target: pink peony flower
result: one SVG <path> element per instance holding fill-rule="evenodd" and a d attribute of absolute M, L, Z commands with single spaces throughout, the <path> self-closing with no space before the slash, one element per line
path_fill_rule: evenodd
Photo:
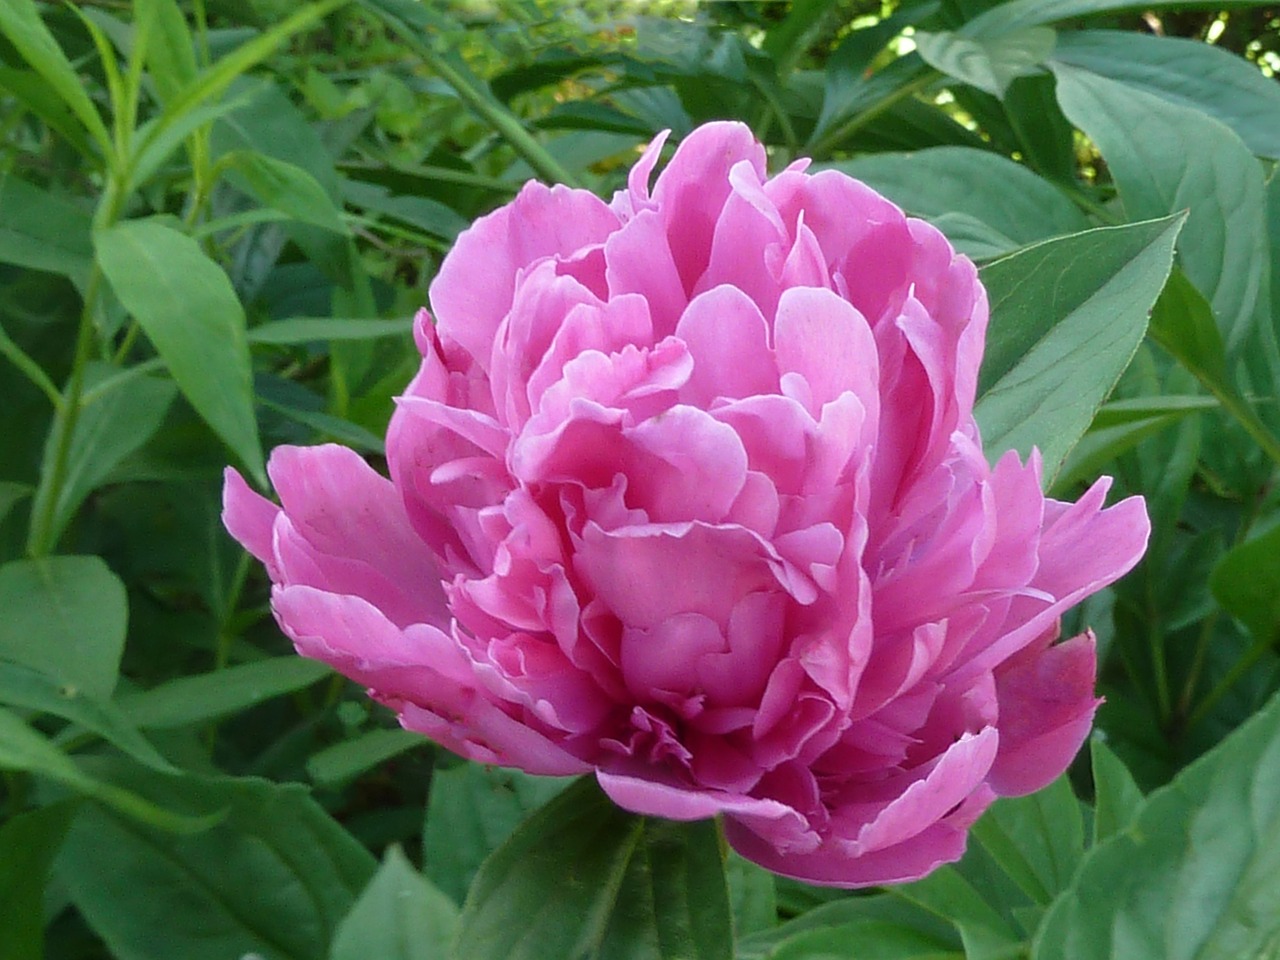
<path fill-rule="evenodd" d="M 390 481 L 342 446 L 276 449 L 269 470 L 283 507 L 267 502 L 227 471 L 225 525 L 270 571 L 275 617 L 301 653 L 330 663 L 400 714 L 403 725 L 470 759 L 548 775 L 592 772 L 615 802 L 634 812 L 684 820 L 721 815 L 732 846 L 767 869 L 815 883 L 855 886 L 910 880 L 962 855 L 967 829 L 996 796 L 1034 792 L 1063 771 L 1087 734 L 1096 705 L 1094 639 L 1088 634 L 1055 645 L 1061 613 L 1132 568 L 1145 548 L 1149 521 L 1138 497 L 1104 510 L 1105 480 L 1072 505 L 1042 496 L 1037 457 L 1024 466 L 1012 452 L 988 467 L 971 412 L 989 308 L 974 267 L 935 230 L 838 171 L 806 175 L 804 160 L 767 179 L 764 151 L 742 124 L 711 123 L 690 134 L 650 189 L 663 138 L 656 139 L 610 204 L 585 191 L 528 183 L 513 202 L 474 223 L 443 264 L 415 329 L 423 366 L 400 400 L 387 439 Z"/>

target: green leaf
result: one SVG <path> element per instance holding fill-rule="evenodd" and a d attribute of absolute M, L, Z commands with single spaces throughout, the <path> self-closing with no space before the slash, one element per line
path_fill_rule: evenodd
<path fill-rule="evenodd" d="M 298 317 L 266 323 L 251 329 L 247 336 L 251 343 L 286 345 L 294 345 L 337 340 L 364 340 L 408 335 L 412 330 L 413 320 L 317 318 L 306 318 Z"/>
<path fill-rule="evenodd" d="M 49 531 L 49 542 L 56 542 L 87 496 L 102 484 L 120 462 L 146 444 L 162 424 L 177 390 L 172 382 L 151 377 L 135 377 L 112 382 L 84 403 L 68 452 L 63 484 L 60 489 Z M 65 420 L 59 419 L 46 444 L 44 470 L 52 471 Z M 91 366 L 86 376 L 86 386 L 90 388 L 117 371 L 112 366 Z"/>
<path fill-rule="evenodd" d="M 805 945 L 809 935 L 835 930 L 844 931 L 844 952 L 834 954 L 840 960 L 850 957 L 849 947 L 863 948 L 869 940 L 874 945 L 874 936 L 866 939 L 851 934 L 857 931 L 866 933 L 875 930 L 910 931 L 942 951 L 940 957 L 964 958 L 963 944 L 954 927 L 947 919 L 936 916 L 934 912 L 900 897 L 882 893 L 839 898 L 809 910 L 773 929 L 742 938 L 737 945 L 735 960 L 773 960 L 781 944 L 791 950 L 798 949 L 792 944 Z"/>
<path fill-rule="evenodd" d="M 334 10 L 350 0 L 320 0 L 301 7 L 272 27 L 220 58 L 183 87 L 172 95 L 154 126 L 139 138 L 141 152 L 148 151 L 153 141 L 168 135 L 171 129 L 224 93 L 238 77 L 270 56 L 296 34 L 310 28 Z"/>
<path fill-rule="evenodd" d="M 1169 417 L 1178 418 L 1191 413 L 1217 408 L 1217 401 L 1210 397 L 1198 395 L 1163 395 L 1137 397 L 1113 401 L 1106 404 L 1098 411 L 1093 426 L 1099 428 L 1139 423 Z"/>
<path fill-rule="evenodd" d="M 1202 0 L 1163 0 L 1156 4 L 1132 0 L 1055 0 L 1051 4 L 1041 0 L 1013 0 L 992 7 L 965 25 L 965 33 L 988 35 L 1035 25 L 1053 23 L 1075 18 L 1121 11 L 1142 11 L 1154 6 L 1164 10 L 1209 6 L 1216 10 L 1266 6 L 1265 0 L 1217 0 L 1207 3 Z"/>
<path fill-rule="evenodd" d="M 438 14 L 430 5 L 417 3 L 412 0 L 360 0 L 361 5 L 386 23 L 426 64 L 443 82 L 447 83 L 467 106 L 504 138 L 521 158 L 541 177 L 552 183 L 558 182 L 574 185 L 574 179 L 525 128 L 516 117 L 499 102 L 456 52 L 441 53 L 434 44 L 434 35 L 438 33 Z"/>
<path fill-rule="evenodd" d="M 262 485 L 266 486 L 262 452 L 254 413 L 250 359 L 243 310 L 226 274 L 187 236 L 157 221 L 128 221 L 95 236 L 99 264 L 121 302 L 136 319 L 168 367 L 176 383 L 203 419 L 217 432 Z"/>
<path fill-rule="evenodd" d="M 68 59 L 42 21 L 34 0 L 6 0 L 0 7 L 0 30 L 56 94 L 73 112 L 97 142 L 105 156 L 111 155 L 111 139 L 83 84 Z"/>
<path fill-rule="evenodd" d="M 0 66 L 0 88 L 12 95 L 62 137 L 92 165 L 97 166 L 95 150 L 84 129 L 71 109 L 36 71 Z"/>
<path fill-rule="evenodd" d="M 987 891 L 977 889 L 954 865 L 944 865 L 921 880 L 891 890 L 892 895 L 931 912 L 941 919 L 953 924 L 960 935 L 964 946 L 964 955 L 971 960 L 1004 960 L 1024 956 L 1025 946 L 1020 936 L 989 900 Z"/>
<path fill-rule="evenodd" d="M 0 661 L 0 703 L 19 708 L 58 716 L 100 736 L 142 763 L 161 769 L 169 769 L 170 765 L 110 701 L 99 700 L 39 672 L 18 664 Z"/>
<path fill-rule="evenodd" d="M 43 960 L 44 888 L 54 858 L 61 844 L 74 810 L 74 804 L 63 803 L 16 816 L 0 827 L 0 929 L 5 933 L 0 939 L 0 960 Z"/>
<path fill-rule="evenodd" d="M 1174 243 L 1184 218 L 1168 218 L 1120 227 L 1096 229 L 1039 244 L 989 265 L 980 274 L 990 297 L 991 319 L 979 384 L 979 400 L 975 410 L 986 447 L 995 458 L 1011 447 L 1026 457 L 1033 446 L 1040 446 L 1046 482 L 1051 481 L 1068 453 L 1082 435 L 1142 341 L 1149 311 L 1171 271 Z"/>
<path fill-rule="evenodd" d="M 9 175 L 0 177 L 0 262 L 64 275 L 82 288 L 86 282 L 92 260 L 91 223 L 90 215 L 75 203 Z"/>
<path fill-rule="evenodd" d="M 426 197 L 393 194 L 390 189 L 377 185 L 351 180 L 344 180 L 341 192 L 352 205 L 396 219 L 429 234 L 452 242 L 469 225 L 466 219 L 444 204 Z"/>
<path fill-rule="evenodd" d="M 384 454 L 385 446 L 383 438 L 369 430 L 353 422 L 321 412 L 292 407 L 262 399 L 261 402 L 264 407 L 311 428 L 323 438 L 331 439 L 353 448 L 362 453 Z"/>
<path fill-rule="evenodd" d="M 1152 311 L 1150 336 L 1162 347 L 1203 382 L 1233 391 L 1234 387 L 1227 373 L 1227 363 L 1221 334 L 1215 322 L 1210 305 L 1182 271 L 1175 270 Z"/>
<path fill-rule="evenodd" d="M 946 942 L 909 927 L 876 920 L 863 920 L 837 926 L 807 930 L 780 942 L 768 955 L 769 960 L 965 960 L 964 950 L 950 949 Z"/>
<path fill-rule="evenodd" d="M 45 673 L 90 696 L 106 699 L 115 687 L 127 626 L 127 601 L 124 585 L 98 556 L 54 556 L 36 559 L 11 561 L 0 568 L 0 657 Z"/>
<path fill-rule="evenodd" d="M 475 875 L 486 858 L 503 844 L 526 816 L 549 801 L 565 788 L 567 781 L 562 778 L 536 777 L 518 771 L 466 763 L 447 769 L 438 769 L 433 773 L 423 838 L 425 871 L 434 883 L 461 904 Z"/>
<path fill-rule="evenodd" d="M 319 182 L 309 173 L 300 167 L 255 151 L 239 150 L 226 155 L 221 160 L 230 166 L 232 182 L 266 206 L 285 213 L 294 219 L 345 236 L 350 232 L 342 218 L 342 213 Z"/>
<path fill-rule="evenodd" d="M 1097 845 L 1129 826 L 1143 802 L 1142 792 L 1123 763 L 1098 735 L 1090 741 L 1090 751 L 1095 798 L 1093 844 Z"/>
<path fill-rule="evenodd" d="M 458 923 L 458 909 L 448 897 L 432 885 L 415 870 L 398 847 L 392 847 L 383 863 L 337 931 L 328 960 L 445 960 Z"/>
<path fill-rule="evenodd" d="M 1050 493 L 1058 497 L 1068 497 L 1076 484 L 1090 482 L 1120 455 L 1134 448 L 1143 441 L 1182 421 L 1188 414 L 1217 407 L 1219 402 L 1209 397 L 1170 397 L 1170 401 L 1189 401 L 1162 408 L 1159 402 L 1162 398 L 1152 398 L 1152 402 L 1135 401 L 1132 407 L 1121 407 L 1126 401 L 1119 401 L 1102 406 L 1089 430 L 1072 450 L 1054 481 Z"/>
<path fill-rule="evenodd" d="M 1179 240 L 1179 259 L 1189 279 L 1209 300 L 1223 334 L 1229 358 L 1239 353 L 1250 331 L 1267 267 L 1263 174 L 1258 162 L 1231 129 L 1200 112 L 1090 72 L 1056 63 L 1052 66 L 1058 81 L 1058 96 L 1064 112 L 1100 149 L 1116 182 L 1128 216 L 1133 219 L 1153 218 L 1184 210 L 1191 211 Z"/>
<path fill-rule="evenodd" d="M 963 213 L 995 230 L 1015 248 L 1057 235 L 1079 232 L 1089 227 L 1086 217 L 1055 187 L 1023 166 L 993 152 L 963 147 L 940 147 L 907 153 L 874 154 L 830 165 L 865 182 L 911 214 L 935 220 Z"/>
<path fill-rule="evenodd" d="M 614 806 L 592 780 L 585 777 L 528 820 L 481 868 L 464 907 L 454 953 L 455 960 L 533 960 L 537 958 L 576 958 L 602 960 L 729 960 L 732 955 L 732 931 L 720 843 L 715 822 L 677 823 L 637 817 Z"/>
<path fill-rule="evenodd" d="M 1262 74 L 1256 65 L 1206 42 L 1178 37 L 1156 36 L 1134 31 L 1088 30 L 1063 32 L 1052 59 L 1200 111 L 1229 126 L 1253 153 L 1270 157 L 1280 156 L 1280 85 Z"/>
<path fill-rule="evenodd" d="M 193 82 L 198 72 L 193 39 L 183 12 L 175 0 L 134 0 L 135 20 L 140 20 L 145 16 L 150 17 L 155 33 L 146 49 L 147 73 L 154 84 L 161 103 L 169 102 L 183 89 Z"/>
<path fill-rule="evenodd" d="M 87 774 L 72 760 L 41 734 L 29 726 L 9 710 L 0 708 L 0 770 L 21 771 L 45 778 L 86 796 L 97 799 L 137 822 L 146 823 L 159 830 L 175 832 L 191 832 L 205 829 L 212 823 L 209 816 L 193 816 L 172 812 L 115 784 L 103 782 Z"/>
<path fill-rule="evenodd" d="M 726 860 L 726 873 L 735 937 L 739 939 L 752 934 L 775 929 L 778 924 L 778 909 L 775 880 L 773 874 L 730 850 Z"/>
<path fill-rule="evenodd" d="M 33 493 L 33 489 L 30 485 L 8 481 L 0 481 L 0 523 L 2 523 L 15 506 Z"/>
<path fill-rule="evenodd" d="M 995 861 L 1030 899 L 1046 907 L 1067 884 L 1084 851 L 1084 832 L 1080 806 L 1065 775 L 1049 786 L 1029 796 L 1000 799 L 972 828 L 971 837 L 983 846 Z"/>
<path fill-rule="evenodd" d="M 326 960 L 332 936 L 376 869 L 371 855 L 298 787 L 248 779 L 181 777 L 120 770 L 115 778 L 155 803 L 201 813 L 220 812 L 221 820 L 200 834 L 181 836 L 160 833 L 98 808 L 86 808 L 72 826 L 57 864 L 58 875 L 81 914 L 118 960 L 227 960 L 254 954 L 266 960 Z"/>
<path fill-rule="evenodd" d="M 918 51 L 923 59 L 937 70 L 997 97 L 1002 97 L 1014 79 L 1039 73 L 1042 65 L 1054 51 L 1056 32 L 1048 27 L 1032 26 L 994 35 L 972 36 L 951 32 L 935 33 L 917 32 L 914 37 Z"/>
<path fill-rule="evenodd" d="M 421 734 L 402 729 L 378 729 L 365 732 L 353 738 L 318 751 L 307 760 L 306 769 L 313 781 L 322 785 L 338 785 L 353 779 L 394 757 L 412 749 L 424 747 L 428 743 Z"/>
<path fill-rule="evenodd" d="M 234 666 L 199 675 L 180 677 L 143 692 L 120 697 L 117 705 L 131 723 L 141 729 L 165 729 L 200 723 L 241 711 L 269 699 L 302 689 L 330 675 L 332 670 L 325 664 L 297 656 L 283 656 L 262 661 Z"/>
<path fill-rule="evenodd" d="M 1212 571 L 1209 585 L 1221 606 L 1247 626 L 1258 643 L 1272 643 L 1280 633 L 1280 562 L 1280 524 L 1266 532 L 1234 547 L 1224 555 Z"/>
<path fill-rule="evenodd" d="M 1129 825 L 1087 854 L 1072 884 L 1048 912 L 1033 945 L 1034 960 L 1089 960 L 1122 957 L 1126 960 L 1166 960 L 1171 957 L 1223 960 L 1268 956 L 1280 941 L 1280 885 L 1275 882 L 1280 861 L 1280 696 L 1214 748 L 1181 772 L 1170 784 L 1151 793 Z"/>

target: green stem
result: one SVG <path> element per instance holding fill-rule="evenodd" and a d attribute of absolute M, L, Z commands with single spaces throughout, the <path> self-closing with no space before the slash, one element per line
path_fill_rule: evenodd
<path fill-rule="evenodd" d="M 1193 657 L 1179 701 L 1177 711 L 1178 716 L 1186 718 L 1191 708 L 1191 703 L 1203 669 L 1212 637 L 1220 612 L 1216 610 L 1207 615 L 1202 622 Z"/>
<path fill-rule="evenodd" d="M 32 505 L 32 517 L 28 535 L 27 554 L 35 558 L 49 555 L 56 544 L 55 520 L 61 491 L 65 483 L 72 440 L 82 407 L 82 396 L 85 370 L 93 352 L 94 338 L 94 316 L 101 280 L 101 273 L 95 261 L 88 280 L 70 377 L 61 401 L 61 407 L 52 427 L 52 438 L 55 445 L 51 469 L 42 471 Z"/>
<path fill-rule="evenodd" d="M 1223 406 L 1240 424 L 1274 463 L 1280 464 L 1280 442 L 1266 427 L 1243 398 L 1234 392 L 1216 385 L 1206 380 L 1201 380 Z"/>
<path fill-rule="evenodd" d="M 13 341 L 0 326 L 0 354 L 6 358 L 49 398 L 55 411 L 60 411 L 62 406 L 62 397 L 60 391 L 36 361 L 32 358 Z"/>
<path fill-rule="evenodd" d="M 1256 664 L 1273 646 L 1273 638 L 1265 637 L 1255 641 L 1244 654 L 1201 702 L 1188 720 L 1187 728 L 1192 729 L 1204 720 L 1212 709 L 1239 680 L 1253 668 Z"/>
<path fill-rule="evenodd" d="M 810 147 L 809 154 L 815 160 L 825 159 L 833 147 L 867 125 L 883 113 L 901 101 L 908 99 L 934 82 L 940 74 L 933 70 L 927 70 L 919 76 L 897 88 L 825 135 Z"/>
<path fill-rule="evenodd" d="M 350 162 L 337 164 L 340 172 L 389 169 L 396 172 L 429 180 L 479 188 L 510 195 L 516 194 L 521 187 L 519 183 L 465 171 L 431 165 L 412 165 L 388 162 L 380 165 Z"/>
<path fill-rule="evenodd" d="M 29 556 L 34 558 L 50 555 L 60 534 L 55 528 L 57 509 L 62 489 L 66 481 L 70 452 L 77 424 L 82 411 L 85 371 L 94 351 L 95 335 L 95 316 L 102 280 L 101 270 L 95 258 L 87 280 L 72 367 L 50 437 L 54 450 L 51 466 L 42 471 L 33 500 L 26 549 Z M 108 178 L 104 192 L 93 218 L 95 231 L 108 228 L 120 217 L 126 199 L 119 180 L 114 176 Z"/>
<path fill-rule="evenodd" d="M 154 357 L 113 374 L 99 381 L 91 388 L 83 392 L 81 399 L 81 406 L 88 407 L 100 397 L 111 390 L 115 389 L 124 382 L 149 374 L 154 371 L 166 369 L 162 358 Z"/>
<path fill-rule="evenodd" d="M 482 88 L 481 84 L 464 65 L 454 63 L 447 57 L 441 54 L 412 27 L 394 18 L 389 18 L 388 22 L 424 59 L 428 67 L 450 86 L 464 103 L 493 127 L 529 165 L 539 176 L 551 182 L 579 186 L 577 178 L 557 161 L 524 127 L 519 120 Z"/>

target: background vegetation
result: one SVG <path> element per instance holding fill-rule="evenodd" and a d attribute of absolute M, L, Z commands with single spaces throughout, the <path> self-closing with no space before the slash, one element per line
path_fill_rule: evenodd
<path fill-rule="evenodd" d="M 583 957 L 1271 957 L 1280 943 L 1280 704 L 1280 553 L 1277 307 L 1280 303 L 1280 8 L 1257 3 L 1137 4 L 1120 0 L 795 0 L 767 3 L 342 0 L 108 0 L 67 4 L 6 0 L 0 6 L 0 842 L 0 959 Z M 1143 566 L 1072 618 L 1097 630 L 1104 660 L 1097 740 L 1073 777 L 1030 799 L 1001 802 L 978 826 L 966 860 L 908 888 L 854 896 L 783 881 L 730 857 L 727 885 L 696 870 L 724 856 L 713 833 L 646 823 L 637 835 L 578 787 L 465 764 L 407 733 L 327 667 L 294 657 L 269 616 L 265 579 L 219 525 L 221 467 L 231 460 L 263 484 L 263 451 L 277 444 L 339 440 L 378 460 L 393 398 L 417 368 L 408 321 L 457 232 L 536 176 L 611 193 L 647 139 L 716 118 L 744 119 L 768 145 L 775 170 L 800 155 L 844 169 L 935 224 L 981 265 L 996 308 L 980 416 L 989 449 L 1041 447 L 1062 496 L 1103 471 L 1148 499 L 1156 530 Z M 598 830 L 608 863 L 573 862 L 554 852 L 585 829 Z M 527 814 L 559 794 L 508 847 L 475 872 Z"/>

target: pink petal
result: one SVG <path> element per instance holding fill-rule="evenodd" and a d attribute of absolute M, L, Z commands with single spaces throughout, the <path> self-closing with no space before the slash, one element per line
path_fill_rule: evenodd
<path fill-rule="evenodd" d="M 592 244 L 602 244 L 619 225 L 616 215 L 594 193 L 557 186 L 549 188 L 535 181 L 528 182 L 514 201 L 477 221 L 459 237 L 430 287 L 430 299 L 442 336 L 459 344 L 483 367 L 487 368 L 496 330 L 510 308 L 518 271 L 545 257 L 566 257 Z"/>
<path fill-rule="evenodd" d="M 987 780 L 1001 796 L 1027 795 L 1048 785 L 1068 767 L 1089 732 L 1095 711 L 1101 701 L 1094 696 L 1097 664 L 1093 634 L 1086 633 L 1039 651 L 1030 647 L 996 672 L 1001 734 L 1000 749 Z"/>

